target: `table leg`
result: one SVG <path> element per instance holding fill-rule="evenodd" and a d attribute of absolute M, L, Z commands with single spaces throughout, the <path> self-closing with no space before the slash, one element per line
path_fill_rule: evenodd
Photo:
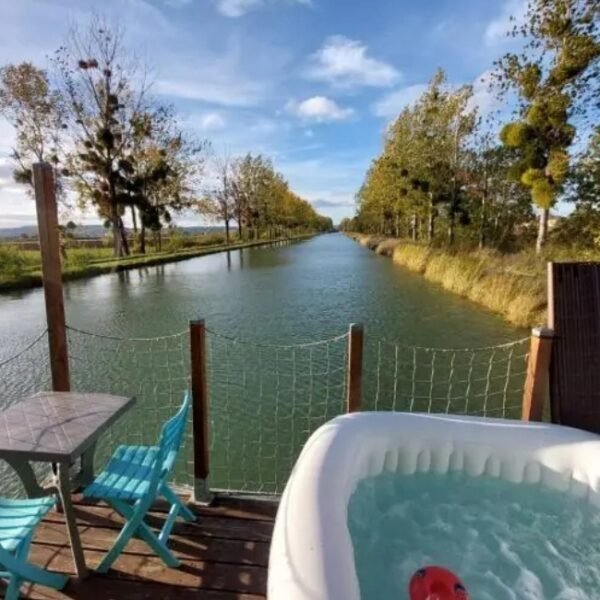
<path fill-rule="evenodd" d="M 71 483 L 68 463 L 59 463 L 58 468 L 58 487 L 71 547 L 72 555 L 78 579 L 81 580 L 87 576 L 88 572 L 77 526 L 76 516 L 72 502 L 71 493 Z"/>
<path fill-rule="evenodd" d="M 15 471 L 22 483 L 28 498 L 35 498 L 47 496 L 48 492 L 38 484 L 37 478 L 29 461 L 27 460 L 15 457 L 2 457 Z"/>
<path fill-rule="evenodd" d="M 78 483 L 85 487 L 94 480 L 94 461 L 96 446 L 96 441 L 92 446 L 81 455 L 81 470 Z"/>

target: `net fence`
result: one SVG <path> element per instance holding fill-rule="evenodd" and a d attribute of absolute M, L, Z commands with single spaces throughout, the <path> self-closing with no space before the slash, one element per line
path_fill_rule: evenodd
<path fill-rule="evenodd" d="M 271 345 L 251 343 L 222 335 L 209 329 L 207 335 L 209 393 L 210 397 L 210 425 L 211 487 L 231 491 L 276 494 L 282 491 L 294 464 L 306 440 L 319 426 L 345 411 L 347 334 L 314 343 L 291 345 Z"/>
<path fill-rule="evenodd" d="M 528 337 L 516 341 L 488 347 L 448 349 L 405 346 L 384 340 L 367 341 L 365 350 L 363 408 L 367 410 L 379 410 L 473 415 L 508 418 L 521 418 L 523 388 L 527 370 L 530 343 Z"/>
<path fill-rule="evenodd" d="M 152 338 L 128 338 L 92 333 L 68 326 L 68 339 L 72 389 L 81 392 L 100 392 L 136 398 L 134 406 L 119 419 L 103 437 L 96 451 L 96 469 L 100 468 L 119 444 L 144 445 L 156 445 L 162 424 L 176 412 L 189 385 L 189 334 L 187 330 L 176 334 Z M 192 484 L 192 433 L 191 424 L 187 425 L 185 439 L 172 475 L 175 483 L 183 486 Z"/>
<path fill-rule="evenodd" d="M 48 349 L 47 329 L 45 329 L 29 341 L 23 344 L 22 348 L 14 352 L 10 356 L 0 359 L 0 410 L 9 407 L 37 391 L 51 388 L 51 379 Z M 24 489 L 19 479 L 11 468 L 4 461 L 0 461 L 0 493 L 5 496 L 14 497 L 24 495 Z M 37 476 L 44 477 L 49 471 L 48 465 L 38 464 L 33 466 Z"/>
<path fill-rule="evenodd" d="M 296 459 L 309 436 L 324 423 L 345 411 L 347 389 L 348 333 L 312 343 L 288 345 L 261 344 L 228 336 L 209 329 L 205 331 L 209 401 L 210 487 L 217 490 L 275 495 L 282 492 Z M 449 349 L 411 347 L 366 337 L 363 370 L 363 410 L 436 412 L 519 418 L 529 350 L 528 338 L 492 347 Z M 99 392 L 136 397 L 136 404 L 103 436 L 96 453 L 96 468 L 100 468 L 118 444 L 155 444 L 162 424 L 175 412 L 190 384 L 190 331 L 154 338 L 129 338 L 98 334 L 68 326 L 68 338 L 72 389 L 81 392 Z M 51 385 L 46 331 L 42 332 L 11 357 L 0 361 L 0 398 L 4 407 Z M 193 482 L 193 432 L 190 424 L 172 478 L 177 485 L 190 486 Z M 1 494 L 19 494 L 20 484 L 12 472 L 0 462 Z"/>

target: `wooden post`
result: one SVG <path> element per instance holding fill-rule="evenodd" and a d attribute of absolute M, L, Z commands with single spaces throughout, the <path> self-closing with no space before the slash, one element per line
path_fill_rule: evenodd
<path fill-rule="evenodd" d="M 351 324 L 349 329 L 348 348 L 347 385 L 347 405 L 346 409 L 348 413 L 357 412 L 361 410 L 362 398 L 362 383 L 363 353 L 364 333 L 362 325 L 356 324 Z"/>
<path fill-rule="evenodd" d="M 191 373 L 193 444 L 194 478 L 194 502 L 210 503 L 210 491 L 208 486 L 209 464 L 209 429 L 207 376 L 206 367 L 207 358 L 206 349 L 206 333 L 204 320 L 190 321 Z"/>
<path fill-rule="evenodd" d="M 537 328 L 532 330 L 529 359 L 523 399 L 522 416 L 522 421 L 541 421 L 543 417 L 544 405 L 548 392 L 550 363 L 552 346 L 553 330 L 545 328 Z"/>
<path fill-rule="evenodd" d="M 52 167 L 46 163 L 35 163 L 33 167 L 33 175 L 37 213 L 39 242 L 41 254 L 43 283 L 48 331 L 52 385 L 54 391 L 70 391 L 69 363 L 62 280 L 61 258 L 57 209 L 54 179 Z"/>

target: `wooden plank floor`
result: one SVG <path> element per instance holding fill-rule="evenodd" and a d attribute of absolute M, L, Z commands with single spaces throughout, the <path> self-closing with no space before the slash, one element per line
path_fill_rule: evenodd
<path fill-rule="evenodd" d="M 179 523 L 175 526 L 169 545 L 183 563 L 179 569 L 168 569 L 141 540 L 132 540 L 107 575 L 93 574 L 81 584 L 72 579 L 64 590 L 60 592 L 39 586 L 23 586 L 24 597 L 39 600 L 63 600 L 77 598 L 115 600 L 185 600 L 190 599 L 221 600 L 263 600 L 266 596 L 266 588 L 268 553 L 276 507 L 274 503 L 233 499 L 220 499 L 211 507 L 197 507 L 195 511 L 199 517 L 195 524 Z M 122 520 L 111 508 L 102 504 L 90 505 L 75 497 L 79 528 L 88 567 L 95 568 L 120 531 Z M 30 553 L 31 562 L 73 576 L 74 572 L 62 514 L 52 511 L 39 528 Z M 146 522 L 156 529 L 161 527 L 166 515 L 159 505 Z"/>

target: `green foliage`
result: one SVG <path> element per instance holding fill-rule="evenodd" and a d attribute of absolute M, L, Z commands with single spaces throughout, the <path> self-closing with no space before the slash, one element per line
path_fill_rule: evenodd
<path fill-rule="evenodd" d="M 529 168 L 522 174 L 521 178 L 521 182 L 528 187 L 532 187 L 536 182 L 544 180 L 545 178 L 544 172 L 542 170 L 533 168 Z"/>
<path fill-rule="evenodd" d="M 6 246 L 0 246 L 0 281 L 4 281 L 17 278 L 23 275 L 26 271 L 28 266 L 28 262 L 24 254 L 14 247 Z"/>
<path fill-rule="evenodd" d="M 556 188 L 545 178 L 534 180 L 531 186 L 531 196 L 534 203 L 542 209 L 549 210 L 554 203 L 556 196 Z"/>
<path fill-rule="evenodd" d="M 506 245 L 518 227 L 532 218 L 526 195 L 521 191 L 519 185 L 522 169 L 510 176 L 509 169 L 515 162 L 516 150 L 494 146 L 489 136 L 478 136 L 476 116 L 470 108 L 471 88 L 465 87 L 457 90 L 446 84 L 443 72 L 438 72 L 423 95 L 411 107 L 405 108 L 388 131 L 383 153 L 373 161 L 357 196 L 358 208 L 356 218 L 343 224 L 345 228 L 391 236 L 426 239 L 430 243 L 441 244 L 439 224 L 444 225 L 445 241 L 451 245 L 456 237 L 483 245 Z M 505 128 L 504 135 L 527 137 L 531 129 L 527 124 L 518 123 Z"/>
<path fill-rule="evenodd" d="M 290 188 L 282 174 L 277 172 L 270 160 L 261 155 L 248 154 L 230 161 L 226 160 L 218 161 L 215 166 L 218 173 L 217 184 L 210 194 L 199 203 L 198 209 L 204 214 L 223 221 L 228 229 L 231 220 L 237 223 L 239 237 L 245 236 L 257 239 L 268 238 L 278 235 L 283 231 L 303 230 L 324 231 L 333 229 L 331 219 L 318 215 L 310 203 L 296 195 Z"/>
<path fill-rule="evenodd" d="M 16 182 L 28 186 L 31 194 L 32 174 L 32 164 L 37 161 L 47 161 L 59 167 L 61 150 L 63 123 L 63 105 L 61 96 L 51 88 L 48 74 L 31 63 L 24 62 L 19 64 L 8 64 L 0 69 L 0 114 L 7 119 L 15 129 L 16 137 L 11 154 L 14 165 L 13 175 Z M 60 196 L 62 189 L 60 178 L 57 178 L 57 190 Z"/>
<path fill-rule="evenodd" d="M 501 130 L 500 139 L 507 147 L 519 149 L 512 168 L 512 176 L 520 175 L 521 182 L 530 189 L 532 202 L 544 211 L 548 211 L 562 192 L 569 172 L 569 149 L 575 137 L 574 117 L 587 112 L 586 99 L 594 97 L 594 90 L 598 91 L 597 74 L 594 70 L 600 58 L 600 31 L 599 26 L 600 6 L 596 0 L 529 0 L 523 25 L 515 27 L 513 35 L 519 35 L 527 41 L 522 55 L 508 54 L 499 63 L 500 70 L 497 76 L 503 90 L 511 88 L 519 94 L 521 101 L 520 120 L 508 124 Z M 546 214 L 542 211 L 538 241 L 538 251 L 543 247 L 546 233 Z"/>
<path fill-rule="evenodd" d="M 514 148 L 519 148 L 526 144 L 533 136 L 533 130 L 527 123 L 521 122 L 513 122 L 505 125 L 500 132 L 500 138 L 503 143 L 509 147 Z"/>

